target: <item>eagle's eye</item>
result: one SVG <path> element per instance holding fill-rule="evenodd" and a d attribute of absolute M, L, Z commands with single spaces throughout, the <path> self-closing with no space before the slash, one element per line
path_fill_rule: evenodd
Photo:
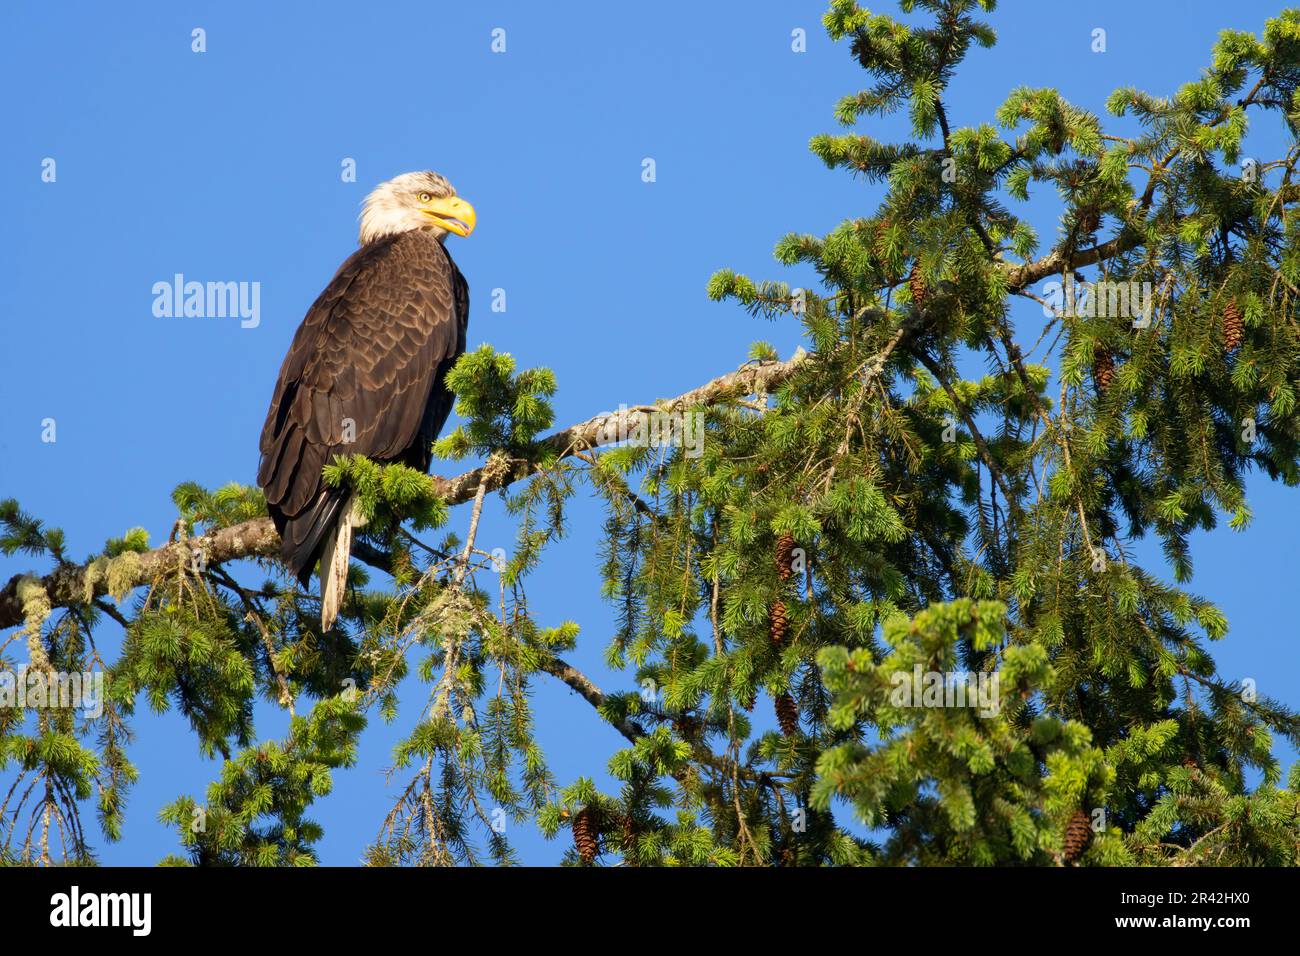
<path fill-rule="evenodd" d="M 432 197 L 430 193 L 426 192 L 421 192 L 418 197 L 421 203 L 427 203 L 431 201 Z"/>

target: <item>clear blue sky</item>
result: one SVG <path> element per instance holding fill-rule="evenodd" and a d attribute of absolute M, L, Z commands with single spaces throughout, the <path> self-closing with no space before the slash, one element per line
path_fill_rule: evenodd
<path fill-rule="evenodd" d="M 281 358 L 303 313 L 355 242 L 358 203 L 373 184 L 406 170 L 436 168 L 479 210 L 476 234 L 449 244 L 472 289 L 471 348 L 483 341 L 557 373 L 559 423 L 677 393 L 739 365 L 751 340 L 770 339 L 787 355 L 799 341 L 793 325 L 769 325 L 704 297 L 705 280 L 718 267 L 810 285 L 809 274 L 779 269 L 770 249 L 784 231 L 828 232 L 844 217 L 871 212 L 879 192 L 826 169 L 805 148 L 810 135 L 833 129 L 832 104 L 864 83 L 862 71 L 820 29 L 823 2 L 598 4 L 472 3 L 83 3 L 9 1 L 0 10 L 0 89 L 4 89 L 4 148 L 0 153 L 0 322 L 0 494 L 67 532 L 71 554 L 81 558 L 136 524 L 163 540 L 174 516 L 168 493 L 183 480 L 253 482 L 259 431 Z M 1280 7 L 1262 2 L 1043 3 L 1017 0 L 991 16 L 1000 42 L 967 58 L 948 98 L 953 125 L 986 123 L 1014 85 L 1049 86 L 1098 113 L 1112 88 L 1130 83 L 1162 95 L 1197 75 L 1220 28 L 1259 29 Z M 1195 588 L 1224 607 L 1233 631 L 1215 650 L 1227 678 L 1255 677 L 1261 691 L 1300 707 L 1292 590 L 1300 527 L 1295 492 L 1254 482 L 1255 526 L 1197 536 Z M 152 863 L 178 848 L 173 833 L 155 822 L 158 809 L 184 791 L 199 796 L 220 767 L 197 756 L 184 719 L 141 709 L 132 757 L 140 771 L 122 844 L 100 846 L 105 863 Z M 597 594 L 598 509 L 585 498 L 574 505 L 571 531 L 530 583 L 531 607 L 543 623 L 578 620 L 584 633 L 573 661 L 609 690 L 631 683 L 600 664 L 614 615 Z M 419 695 L 392 727 L 372 720 L 358 767 L 336 774 L 336 792 L 313 809 L 327 830 L 319 852 L 325 864 L 356 863 L 394 796 L 383 780 L 393 744 L 418 716 Z M 540 739 L 561 785 L 584 773 L 603 780 L 606 759 L 623 741 L 565 688 L 542 682 L 537 697 Z M 231 319 L 155 319 L 151 286 L 180 272 L 193 279 L 260 282 L 261 325 L 247 330 Z M 526 862 L 555 862 L 564 847 L 514 828 Z M 492 503 L 479 542 L 509 549 L 513 529 Z M 1056 204 L 1037 203 L 1039 235 L 1051 242 Z M 262 707 L 259 737 L 280 737 L 284 720 Z M 1276 154 L 1279 132 L 1262 130 L 1247 143 Z M 0 580 L 31 567 L 21 558 L 0 559 Z M 506 313 L 486 308 L 490 289 L 506 289 Z M 41 419 L 57 419 L 57 443 L 41 443 Z M 900 124 L 872 122 L 873 136 L 902 137 Z M 1090 52 L 1093 28 L 1107 30 L 1108 52 Z M 641 182 L 642 158 L 656 159 L 657 183 Z M 808 31 L 807 53 L 789 49 L 795 27 Z M 340 163 L 355 158 L 358 182 L 341 182 Z M 193 28 L 206 29 L 207 53 L 191 52 Z M 45 157 L 57 160 L 57 183 L 40 181 Z M 506 30 L 507 53 L 491 52 L 491 31 Z"/>

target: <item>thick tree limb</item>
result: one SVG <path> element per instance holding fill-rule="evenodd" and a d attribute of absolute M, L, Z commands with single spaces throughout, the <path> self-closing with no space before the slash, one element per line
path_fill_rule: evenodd
<path fill-rule="evenodd" d="M 542 439 L 543 449 L 563 458 L 618 441 L 620 420 L 629 429 L 639 413 L 649 411 L 681 411 L 696 406 L 717 404 L 729 398 L 771 391 L 787 379 L 807 356 L 801 352 L 789 361 L 749 364 L 674 398 L 651 405 L 596 416 Z M 195 549 L 200 549 L 207 564 L 222 564 L 233 560 L 274 557 L 279 552 L 280 538 L 268 516 L 165 545 L 140 555 L 132 586 L 138 587 L 191 560 Z M 15 576 L 0 590 L 0 628 L 16 627 L 25 621 L 18 585 L 29 579 L 43 587 L 53 607 L 66 607 L 86 601 L 87 565 L 65 563 L 43 577 Z M 482 466 L 450 479 L 433 478 L 439 495 L 450 505 L 462 504 L 475 498 L 481 484 L 488 493 L 527 477 L 538 469 L 531 461 L 513 460 L 486 477 Z M 358 542 L 353 556 L 385 570 L 386 557 Z M 108 590 L 103 577 L 92 586 L 90 598 L 102 597 Z"/>
<path fill-rule="evenodd" d="M 1010 291 L 1018 292 L 1047 277 L 1114 258 L 1140 245 L 1141 237 L 1134 231 L 1126 229 L 1113 238 L 1090 248 L 1074 251 L 1059 248 L 1039 259 L 1016 267 L 1007 267 Z"/>
<path fill-rule="evenodd" d="M 194 549 L 201 548 L 209 565 L 245 558 L 269 557 L 279 553 L 280 540 L 270 517 L 245 522 L 198 537 L 180 540 L 140 555 L 134 585 L 138 586 L 152 580 L 167 571 L 191 562 Z M 86 600 L 85 582 L 88 565 L 65 563 L 43 577 L 32 579 L 44 588 L 53 607 L 66 607 Z M 19 575 L 12 578 L 0 592 L 0 627 L 11 627 L 23 623 L 24 617 L 17 586 L 29 576 Z M 92 589 L 92 597 L 100 597 L 107 593 L 107 582 L 101 578 Z"/>

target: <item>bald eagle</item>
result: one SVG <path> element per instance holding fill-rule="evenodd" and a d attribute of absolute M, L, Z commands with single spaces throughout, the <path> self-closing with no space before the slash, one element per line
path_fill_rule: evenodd
<path fill-rule="evenodd" d="M 353 529 L 361 520 L 347 491 L 326 486 L 321 471 L 336 455 L 361 454 L 381 463 L 399 462 L 424 471 L 431 465 L 432 445 L 452 409 L 453 399 L 444 377 L 465 349 L 469 287 L 445 247 L 446 235 L 469 236 L 477 222 L 474 210 L 440 174 L 414 171 L 381 184 L 365 200 L 360 222 L 359 249 L 344 262 L 300 324 L 282 365 L 261 436 L 258 481 L 282 541 L 281 557 L 305 588 L 318 561 L 321 579 L 321 625 L 327 632 L 335 623 L 346 580 Z"/>

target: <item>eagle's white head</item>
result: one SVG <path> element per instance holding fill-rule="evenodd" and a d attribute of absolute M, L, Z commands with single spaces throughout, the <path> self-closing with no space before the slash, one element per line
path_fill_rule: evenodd
<path fill-rule="evenodd" d="M 476 224 L 475 211 L 470 204 L 457 196 L 455 190 L 444 177 L 429 170 L 402 174 L 381 184 L 365 198 L 360 219 L 359 244 L 365 245 L 389 235 L 420 229 L 433 232 L 441 242 L 449 232 L 461 236 L 469 236 Z"/>

